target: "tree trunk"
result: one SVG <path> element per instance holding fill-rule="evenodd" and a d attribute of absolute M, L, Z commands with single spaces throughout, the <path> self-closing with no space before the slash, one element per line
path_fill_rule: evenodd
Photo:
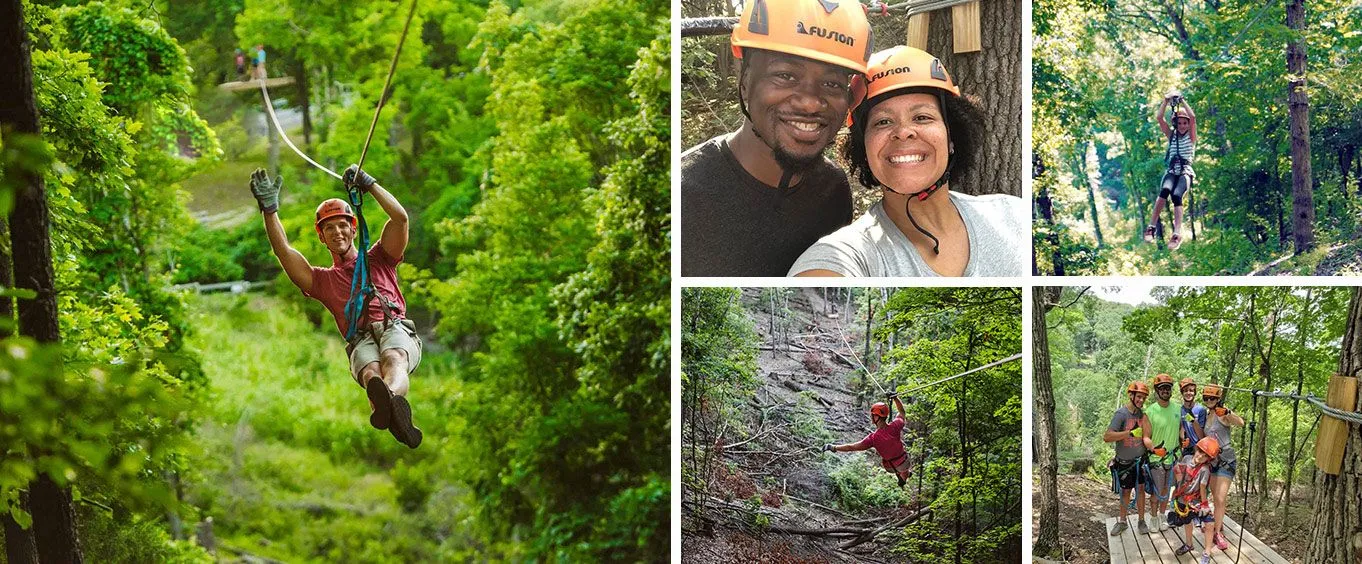
<path fill-rule="evenodd" d="M 937 56 L 956 82 L 968 86 L 964 93 L 976 96 L 981 100 L 989 133 L 980 149 L 979 162 L 1016 163 L 1021 161 L 1021 48 L 1022 0 L 991 0 L 980 3 L 981 52 L 954 54 L 952 43 L 952 10 L 933 10 L 927 51 Z M 1005 193 L 1021 196 L 1021 169 L 1016 166 L 981 166 L 963 175 L 953 175 L 949 185 L 952 191 L 970 194 Z"/>
<path fill-rule="evenodd" d="M 1309 542 L 1305 562 L 1313 564 L 1344 564 L 1358 562 L 1362 557 L 1362 500 L 1362 426 L 1350 424 L 1340 475 L 1334 475 L 1318 472 L 1315 481 Z M 1346 330 L 1340 348 L 1339 375 L 1356 376 L 1362 371 L 1362 289 L 1353 288 L 1348 314 Z M 1362 388 L 1358 389 L 1358 405 L 1362 405 Z"/>
<path fill-rule="evenodd" d="M 1091 176 L 1088 168 L 1089 164 L 1096 164 L 1096 146 L 1090 141 L 1086 146 L 1082 160 L 1083 166 L 1081 170 L 1087 194 L 1089 210 L 1098 247 L 1105 247 L 1096 202 L 1096 186 L 1099 180 Z M 1091 162 L 1088 152 L 1092 151 Z"/>
<path fill-rule="evenodd" d="M 311 145 L 312 124 L 310 102 L 310 89 L 308 71 L 303 59 L 295 55 L 291 70 L 295 78 L 299 107 L 302 119 L 302 129 L 304 140 L 304 151 L 310 151 Z"/>
<path fill-rule="evenodd" d="M 18 300 L 19 332 L 44 344 L 60 343 L 49 232 L 49 213 L 42 174 L 15 169 L 11 173 L 17 186 L 9 221 L 15 287 L 36 291 L 36 298 Z M 0 5 L 0 60 L 6 61 L 4 72 L 0 72 L 0 127 L 16 134 L 41 135 L 33 89 L 30 53 L 20 0 L 2 0 Z M 41 560 L 53 562 L 82 562 L 69 490 L 56 484 L 44 474 L 33 481 L 29 490 L 37 552 Z"/>
<path fill-rule="evenodd" d="M 866 377 L 871 378 L 868 373 L 870 369 L 869 365 L 871 361 L 870 349 L 871 341 L 872 320 L 874 312 L 874 304 L 872 298 L 872 290 L 866 287 L 865 292 L 867 300 L 867 312 L 863 361 L 867 373 Z"/>
<path fill-rule="evenodd" d="M 1292 484 L 1294 473 L 1299 404 L 1299 402 L 1292 402 L 1292 421 L 1289 445 L 1287 470 L 1284 495 L 1286 506 L 1283 516 L 1283 528 L 1289 521 Z M 1307 293 L 1301 309 L 1300 320 L 1297 324 L 1298 342 L 1297 354 L 1298 380 L 1296 394 L 1300 395 L 1302 389 L 1304 377 L 1304 356 L 1306 344 L 1306 338 L 1313 288 L 1307 288 Z"/>
<path fill-rule="evenodd" d="M 1306 88 L 1306 45 L 1304 39 L 1304 0 L 1291 0 L 1286 9 L 1287 26 L 1293 31 L 1286 50 L 1289 81 L 1288 90 L 1291 148 L 1293 208 L 1293 227 L 1295 254 L 1299 255 L 1314 248 L 1313 224 L 1314 220 L 1309 137 L 1309 106 Z"/>
<path fill-rule="evenodd" d="M 1350 179 L 1350 174 L 1353 160 L 1356 154 L 1356 147 L 1352 145 L 1346 145 L 1338 150 L 1339 167 L 1342 179 L 1340 186 L 1340 190 L 1346 199 L 1349 195 L 1348 186 Z"/>
<path fill-rule="evenodd" d="M 1055 405 L 1051 377 L 1051 366 L 1048 345 L 1048 336 L 1045 313 L 1052 305 L 1047 288 L 1036 286 L 1033 290 L 1033 368 L 1036 424 L 1034 434 L 1037 443 L 1040 484 L 1034 498 L 1040 512 L 1038 535 L 1033 550 L 1035 554 L 1044 557 L 1056 556 L 1059 550 L 1059 509 L 1057 489 L 1057 451 L 1055 437 Z"/>

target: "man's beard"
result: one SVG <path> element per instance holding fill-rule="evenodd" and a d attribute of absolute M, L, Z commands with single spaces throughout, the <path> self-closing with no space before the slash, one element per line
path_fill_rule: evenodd
<path fill-rule="evenodd" d="M 781 146 L 771 146 L 775 159 L 784 172 L 795 174 L 807 172 L 823 161 L 823 151 L 821 150 L 813 154 L 806 157 L 801 157 L 793 155 L 786 151 Z"/>

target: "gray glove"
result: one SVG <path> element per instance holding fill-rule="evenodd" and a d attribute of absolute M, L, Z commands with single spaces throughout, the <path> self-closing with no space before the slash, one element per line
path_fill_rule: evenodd
<path fill-rule="evenodd" d="M 251 174 L 250 189 L 257 202 L 262 213 L 272 213 L 277 212 L 282 184 L 282 176 L 271 180 L 266 170 L 258 168 Z"/>
<path fill-rule="evenodd" d="M 376 181 L 371 175 L 359 169 L 357 164 L 352 164 L 347 167 L 342 175 L 343 182 L 348 186 L 352 185 L 357 186 L 366 191 L 374 185 Z"/>

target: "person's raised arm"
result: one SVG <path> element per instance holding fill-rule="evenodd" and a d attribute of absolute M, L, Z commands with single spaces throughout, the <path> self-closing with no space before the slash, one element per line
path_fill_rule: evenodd
<path fill-rule="evenodd" d="M 389 217 L 382 230 L 380 237 L 380 243 L 385 253 L 394 259 L 401 259 L 404 255 L 409 235 L 409 219 L 407 213 L 394 196 L 375 181 L 373 177 L 366 173 L 360 171 L 354 183 L 370 194 Z M 353 164 L 344 171 L 344 177 L 347 181 L 355 176 L 358 166 Z"/>
<path fill-rule="evenodd" d="M 1189 120 L 1189 129 L 1190 139 L 1194 144 L 1197 139 L 1197 120 L 1194 112 L 1192 108 L 1185 98 L 1180 99 L 1181 105 L 1187 112 Z"/>
<path fill-rule="evenodd" d="M 1168 107 L 1169 102 L 1169 98 L 1165 97 L 1158 108 L 1156 116 L 1158 124 L 1165 137 L 1171 136 L 1171 129 L 1165 118 L 1165 113 Z"/>
<path fill-rule="evenodd" d="M 260 207 L 271 248 L 292 283 L 305 293 L 309 293 L 313 285 L 311 266 L 303 255 L 289 244 L 285 230 L 277 214 L 279 197 L 282 186 L 282 177 L 271 180 L 264 169 L 258 169 L 252 173 L 250 187 Z"/>

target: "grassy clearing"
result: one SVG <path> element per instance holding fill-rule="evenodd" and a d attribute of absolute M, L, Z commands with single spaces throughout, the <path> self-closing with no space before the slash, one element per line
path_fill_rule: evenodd
<path fill-rule="evenodd" d="M 211 405 L 199 427 L 187 477 L 186 501 L 202 510 L 200 517 L 213 516 L 217 538 L 228 545 L 264 556 L 289 561 L 429 561 L 441 559 L 443 546 L 454 542 L 454 520 L 459 517 L 460 490 L 448 480 L 411 474 L 414 464 L 440 455 L 443 434 L 437 398 L 453 393 L 454 380 L 437 375 L 450 373 L 449 360 L 435 355 L 414 374 L 413 396 L 419 423 L 426 429 L 426 444 L 412 452 L 368 424 L 368 405 L 362 390 L 349 377 L 344 347 L 327 318 L 323 328 L 314 327 L 298 304 L 259 294 L 199 296 L 191 302 L 190 317 L 196 331 L 189 345 L 200 352 L 211 387 Z"/>

